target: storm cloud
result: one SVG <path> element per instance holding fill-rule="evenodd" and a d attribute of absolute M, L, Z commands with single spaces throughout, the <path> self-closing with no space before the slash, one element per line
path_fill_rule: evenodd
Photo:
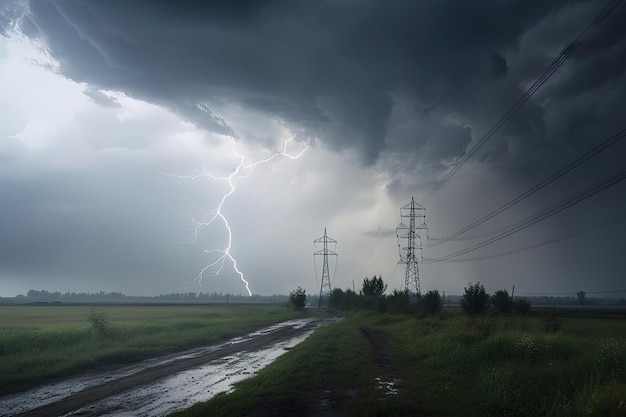
<path fill-rule="evenodd" d="M 200 189 L 160 175 L 164 172 L 186 173 L 202 168 L 179 155 L 167 159 L 168 144 L 179 128 L 191 132 L 209 149 L 225 138 L 234 138 L 242 147 L 268 155 L 280 148 L 276 132 L 287 131 L 302 146 L 312 146 L 302 162 L 280 161 L 294 173 L 291 186 L 275 185 L 280 176 L 271 168 L 262 168 L 263 181 L 253 180 L 231 199 L 232 224 L 253 233 L 239 253 L 272 284 L 260 287 L 285 292 L 296 283 L 285 278 L 303 266 L 287 262 L 277 275 L 269 266 L 266 238 L 277 244 L 296 241 L 282 220 L 296 222 L 300 210 L 320 231 L 302 230 L 309 245 L 325 225 L 336 225 L 346 237 L 344 283 L 368 274 L 389 274 L 398 259 L 390 231 L 399 220 L 397 208 L 427 193 L 450 167 L 457 163 L 606 5 L 586 0 L 542 2 L 514 1 L 266 1 L 108 1 L 46 0 L 0 3 L 0 31 L 8 40 L 21 36 L 42 47 L 51 59 L 49 71 L 80 87 L 87 100 L 104 112 L 89 111 L 68 131 L 39 133 L 54 138 L 51 152 L 76 163 L 77 149 L 84 149 L 88 174 L 77 178 L 73 169 L 53 169 L 30 155 L 15 138 L 30 124 L 17 113 L 3 127 L 0 161 L 7 160 L 0 182 L 5 200 L 3 214 L 7 230 L 0 245 L 4 267 L 22 277 L 43 274 L 35 262 L 26 267 L 34 250 L 51 258 L 42 264 L 59 265 L 58 277 L 63 275 L 64 264 L 85 265 L 76 275 L 99 269 L 101 275 L 138 273 L 153 258 L 166 259 L 170 246 L 146 244 L 139 235 L 175 240 L 183 217 L 197 217 L 224 189 L 212 184 L 206 200 L 197 196 Z M 622 128 L 626 105 L 626 8 L 622 4 L 585 41 L 549 81 L 429 203 L 429 227 L 435 236 L 451 233 L 523 191 Z M 597 229 L 599 244 L 590 256 L 604 260 L 602 266 L 581 268 L 575 261 L 579 247 L 570 239 L 523 260 L 424 266 L 427 287 L 456 290 L 472 279 L 499 285 L 513 263 L 525 265 L 512 281 L 525 275 L 554 276 L 558 290 L 583 285 L 593 272 L 605 276 L 603 287 L 617 286 L 619 265 L 612 255 L 619 242 L 617 233 Z M 515 210 L 492 231 L 600 181 L 624 166 L 625 147 L 621 143 Z M 56 213 L 53 235 L 66 235 L 67 248 L 54 248 L 72 254 L 71 259 L 37 247 L 22 227 L 49 228 L 26 219 L 42 219 L 50 214 L 19 209 L 31 199 L 76 208 L 76 215 Z M 518 247 L 585 226 L 582 213 L 571 210 L 533 234 L 520 234 Z M 108 216 L 94 224 L 80 208 L 82 198 L 94 205 L 93 184 L 105 190 L 115 183 L 101 207 L 128 207 L 127 216 Z M 601 216 L 617 215 L 626 205 L 621 184 L 585 204 L 584 213 Z M 152 266 L 144 272 L 162 282 L 184 264 L 189 271 L 201 268 L 202 262 L 188 253 L 189 247 L 177 247 L 166 266 Z M 149 128 L 122 111 L 128 99 L 149 103 L 153 113 L 172 122 Z M 264 225 L 256 224 L 246 215 L 251 200 L 267 210 Z M 376 272 L 357 267 L 369 253 L 377 253 Z M 149 252 L 119 263 L 133 248 L 152 248 Z M 462 246 L 460 241 L 427 255 L 434 258 Z M 216 155 L 212 163 L 232 168 L 236 162 Z M 84 245 L 92 235 L 101 235 L 101 247 Z M 95 254 L 110 254 L 100 265 Z M 43 175 L 25 175 L 32 166 Z M 391 245 L 390 251 L 375 249 L 380 245 Z M 71 221 L 84 225 L 72 231 Z M 114 175 L 103 174 L 114 165 Z M 134 230 L 126 241 L 124 230 Z"/>

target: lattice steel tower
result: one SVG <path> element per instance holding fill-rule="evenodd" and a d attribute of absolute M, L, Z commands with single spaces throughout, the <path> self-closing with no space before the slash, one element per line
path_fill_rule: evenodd
<path fill-rule="evenodd" d="M 339 256 L 334 250 L 329 250 L 329 245 L 336 245 L 337 241 L 329 237 L 325 228 L 323 236 L 314 240 L 314 245 L 317 247 L 320 243 L 323 248 L 315 252 L 314 253 L 314 257 L 319 255 L 323 256 L 323 260 L 322 275 L 319 299 L 318 308 L 321 308 L 322 298 L 325 297 L 329 297 L 331 292 L 331 287 L 329 269 L 328 256 Z"/>
<path fill-rule="evenodd" d="M 413 297 L 421 297 L 420 286 L 420 280 L 418 266 L 418 259 L 422 260 L 421 251 L 422 248 L 420 230 L 425 230 L 427 239 L 427 227 L 425 221 L 425 208 L 414 201 L 413 196 L 411 202 L 400 208 L 400 213 L 401 221 L 396 230 L 400 255 L 400 259 L 398 263 L 406 265 L 405 278 L 405 288 Z M 408 226 L 404 223 L 408 219 Z"/>

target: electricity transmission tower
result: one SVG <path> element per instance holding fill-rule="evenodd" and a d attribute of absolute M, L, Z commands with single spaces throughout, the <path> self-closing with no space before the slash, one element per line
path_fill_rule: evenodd
<path fill-rule="evenodd" d="M 329 297 L 331 292 L 331 287 L 329 269 L 328 256 L 339 256 L 335 251 L 329 249 L 329 244 L 336 246 L 337 241 L 329 237 L 325 228 L 323 236 L 313 241 L 316 247 L 320 244 L 324 247 L 320 250 L 314 252 L 314 256 L 323 256 L 323 262 L 321 284 L 319 298 L 318 308 L 321 308 L 322 298 L 325 297 Z"/>
<path fill-rule="evenodd" d="M 414 201 L 413 196 L 411 202 L 401 207 L 400 212 L 401 221 L 396 230 L 400 255 L 400 259 L 397 263 L 406 265 L 404 286 L 406 291 L 410 293 L 412 297 L 419 298 L 421 294 L 420 289 L 420 283 L 418 265 L 418 250 L 419 252 L 419 258 L 421 261 L 421 237 L 419 230 L 425 230 L 427 239 L 427 227 L 425 221 L 425 208 Z M 408 220 L 408 226 L 404 222 Z"/>

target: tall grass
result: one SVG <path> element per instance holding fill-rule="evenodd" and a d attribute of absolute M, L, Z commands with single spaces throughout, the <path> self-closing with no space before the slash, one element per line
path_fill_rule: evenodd
<path fill-rule="evenodd" d="M 545 332 L 544 317 L 487 317 L 471 318 L 456 315 L 419 319 L 404 315 L 355 313 L 339 324 L 318 330 L 314 335 L 278 359 L 252 379 L 239 383 L 234 393 L 224 394 L 179 415 L 184 416 L 202 416 L 273 415 L 260 412 L 270 405 L 280 411 L 281 404 L 291 407 L 285 415 L 296 414 L 302 409 L 318 411 L 321 403 L 330 400 L 337 415 L 360 416 L 400 415 L 552 417 L 577 416 L 626 416 L 626 349 L 625 324 L 622 320 L 566 317 L 560 332 Z M 358 330 L 365 326 L 387 334 L 390 342 L 387 347 L 392 366 L 382 370 L 372 358 L 371 348 Z M 385 372 L 397 378 L 398 393 L 388 398 L 376 389 L 375 378 Z"/>
<path fill-rule="evenodd" d="M 489 317 L 473 319 L 459 317 L 434 324 L 435 319 L 403 323 L 387 328 L 398 343 L 393 353 L 406 371 L 403 376 L 411 392 L 420 392 L 430 399 L 427 409 L 445 414 L 475 416 L 552 416 L 626 415 L 626 341 L 620 337 L 619 323 L 615 322 L 617 337 L 588 338 L 562 332 L 552 333 L 528 329 L 541 327 L 538 318 L 512 325 L 504 319 Z"/>
<path fill-rule="evenodd" d="M 33 386 L 47 379 L 71 375 L 83 371 L 124 364 L 213 342 L 244 333 L 280 321 L 303 316 L 303 312 L 296 312 L 280 306 L 105 306 L 96 308 L 79 306 L 0 306 L 0 394 L 18 390 Z"/>

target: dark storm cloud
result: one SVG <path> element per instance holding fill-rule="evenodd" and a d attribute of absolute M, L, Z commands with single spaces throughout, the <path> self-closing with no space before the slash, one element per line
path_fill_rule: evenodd
<path fill-rule="evenodd" d="M 69 156 L 81 146 L 97 149 L 118 172 L 123 149 L 147 152 L 160 130 L 107 122 L 106 114 L 116 102 L 107 93 L 113 90 L 167 108 L 205 130 L 275 146 L 266 130 L 252 135 L 241 132 L 257 129 L 227 114 L 232 107 L 283 121 L 302 138 L 318 137 L 330 150 L 354 149 L 369 168 L 344 179 L 340 174 L 345 154 L 333 155 L 308 168 L 310 184 L 325 184 L 312 190 L 325 198 L 314 216 L 324 225 L 337 209 L 330 199 L 349 205 L 354 184 L 374 170 L 391 199 L 402 204 L 437 181 L 507 110 L 541 72 L 595 16 L 605 3 L 587 0 L 539 1 L 290 1 L 136 1 L 38 0 L 30 2 L 30 14 L 0 0 L 0 30 L 4 35 L 16 29 L 43 44 L 58 63 L 61 75 L 87 86 L 83 92 L 102 107 L 103 119 L 82 116 L 77 131 L 59 138 Z M 205 207 L 205 202 L 162 195 L 163 182 L 153 183 L 150 192 L 136 192 L 151 179 L 129 181 L 149 167 L 136 166 L 128 159 L 125 175 L 109 176 L 105 164 L 93 180 L 105 191 L 106 201 L 89 192 L 93 185 L 43 171 L 43 177 L 32 181 L 8 179 L 0 185 L 10 200 L 0 200 L 0 227 L 8 232 L 0 243 L 0 266 L 17 275 L 39 272 L 28 254 L 36 251 L 60 277 L 66 264 L 76 265 L 76 275 L 114 275 L 120 284 L 134 274 L 173 275 L 182 264 L 194 275 L 201 267 L 182 248 L 177 256 L 167 257 L 172 245 L 152 248 L 150 242 L 171 240 L 185 207 Z M 622 5 L 568 60 L 540 91 L 518 111 L 456 178 L 463 186 L 445 188 L 429 205 L 429 221 L 438 237 L 457 230 L 532 185 L 619 129 L 626 113 L 626 6 Z M 612 149 L 537 198 L 509 218 L 510 223 L 548 206 L 556 199 L 597 182 L 624 165 L 625 146 Z M 592 213 L 608 217 L 624 209 L 624 194 L 615 188 L 590 201 L 585 213 L 571 212 L 534 236 L 549 235 L 550 227 L 566 229 Z M 541 252 L 543 259 L 556 265 L 554 252 L 567 253 L 563 276 L 584 280 L 578 272 L 582 255 L 565 244 L 559 250 Z M 396 211 L 391 225 L 386 223 L 387 212 L 363 228 L 366 239 L 393 239 Z M 616 251 L 624 234 L 613 231 L 593 247 L 597 260 Z M 21 161 L 25 152 L 16 141 L 0 141 L 0 162 Z M 249 203 L 234 196 L 228 213 L 240 211 L 248 230 L 258 230 L 258 218 L 249 215 Z M 617 255 L 604 262 L 586 263 L 584 268 L 609 271 L 608 277 L 618 277 Z M 473 281 L 488 276 L 511 276 L 507 260 L 490 272 L 486 266 L 471 277 Z M 256 236 L 273 236 L 275 225 L 268 220 Z M 155 176 L 161 162 L 145 155 Z M 156 203 L 157 210 L 142 202 L 146 195 Z M 309 204 L 310 197 L 299 197 L 300 207 Z M 96 219 L 104 219 L 99 225 L 90 222 L 89 210 Z M 268 246 L 257 239 L 259 253 Z M 152 264 L 156 257 L 169 265 Z M 242 258 L 260 257 L 248 251 Z M 301 210 L 294 202 L 290 211 Z"/>
<path fill-rule="evenodd" d="M 506 75 L 508 71 L 508 66 L 505 58 L 497 54 L 493 54 L 491 58 L 492 64 L 492 75 L 494 78 L 498 78 L 502 77 Z"/>
<path fill-rule="evenodd" d="M 415 104 L 414 117 L 427 117 L 434 113 L 442 130 L 448 128 L 442 117 L 455 113 L 470 117 L 481 90 L 499 87 L 489 81 L 507 74 L 506 53 L 515 53 L 522 35 L 546 16 L 561 11 L 563 2 L 376 2 L 300 1 L 250 2 L 163 2 L 159 1 L 109 2 L 60 1 L 32 1 L 32 19 L 47 40 L 51 52 L 60 62 L 63 73 L 73 79 L 106 89 L 121 90 L 133 96 L 164 105 L 176 111 L 203 128 L 230 135 L 237 134 L 212 108 L 215 103 L 234 102 L 288 121 L 336 149 L 356 147 L 366 162 L 373 162 L 386 147 L 386 135 L 395 127 L 390 122 L 394 104 L 394 94 L 401 93 Z M 461 140 L 454 148 L 432 136 L 430 146 L 441 147 L 431 151 L 434 158 L 450 158 L 462 153 L 467 143 Z M 422 141 L 426 141 L 439 129 L 429 129 L 433 132 L 412 132 L 402 142 L 409 152 L 418 152 Z M 503 101 L 509 103 L 522 92 L 517 86 L 493 105 L 501 109 Z M 518 85 L 523 79 L 510 80 L 510 85 Z"/>

